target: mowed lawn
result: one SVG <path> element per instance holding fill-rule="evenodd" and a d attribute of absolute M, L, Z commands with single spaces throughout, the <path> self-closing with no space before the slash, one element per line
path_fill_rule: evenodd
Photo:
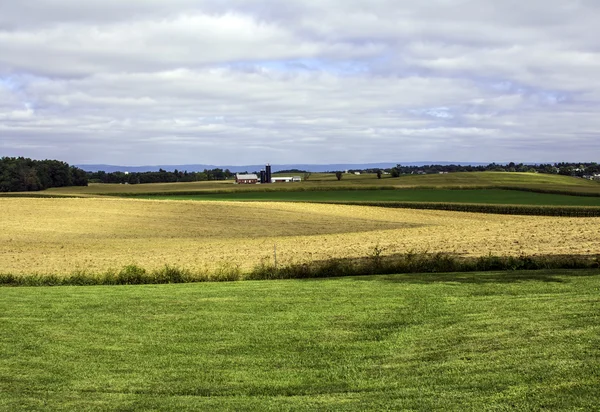
<path fill-rule="evenodd" d="M 210 194 L 186 195 L 146 196 L 151 199 L 192 200 L 213 200 L 272 201 L 309 201 L 313 202 L 328 201 L 384 201 L 417 202 L 468 203 L 532 205 L 587 206 L 600 206 L 600 197 L 589 197 L 529 192 L 513 190 L 491 189 L 468 189 L 464 190 L 442 189 L 401 189 L 397 190 L 342 190 L 320 191 L 300 191 L 296 192 L 284 191 L 215 193 Z"/>
<path fill-rule="evenodd" d="M 269 281 L 149 286 L 0 288 L 0 410 L 401 410 L 596 410 L 600 401 L 600 271 L 523 272 L 437 275 L 405 275 L 296 281 Z"/>

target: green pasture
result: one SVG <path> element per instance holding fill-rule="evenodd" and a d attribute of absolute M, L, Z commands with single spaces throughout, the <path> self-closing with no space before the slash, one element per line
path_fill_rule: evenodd
<path fill-rule="evenodd" d="M 286 191 L 211 193 L 180 195 L 164 195 L 148 196 L 149 199 L 174 200 L 209 200 L 222 201 L 226 200 L 245 201 L 282 201 L 315 202 L 373 201 L 420 202 L 462 203 L 501 204 L 531 205 L 582 206 L 600 206 L 600 197 L 590 197 L 540 193 L 512 190 L 490 189 L 467 189 L 463 190 L 449 189 L 400 189 L 396 190 L 357 190 L 303 191 L 294 192 Z"/>
<path fill-rule="evenodd" d="M 374 276 L 312 280 L 266 281 L 165 285 L 70 287 L 3 287 L 0 294 L 0 410 L 128 410 L 424 410 L 596 410 L 600 402 L 600 272 L 594 270 Z"/>
<path fill-rule="evenodd" d="M 417 186 L 452 187 L 491 187 L 495 186 L 512 187 L 531 187 L 540 189 L 545 188 L 549 190 L 562 190 L 569 189 L 580 191 L 600 192 L 600 183 L 584 179 L 567 176 L 536 173 L 494 172 L 460 172 L 456 173 L 421 175 L 406 175 L 390 180 L 397 181 L 396 185 Z"/>

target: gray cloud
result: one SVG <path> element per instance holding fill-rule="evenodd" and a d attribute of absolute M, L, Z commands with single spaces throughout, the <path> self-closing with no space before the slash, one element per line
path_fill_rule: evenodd
<path fill-rule="evenodd" d="M 600 106 L 600 50 L 597 42 L 600 5 L 593 1 L 493 1 L 441 0 L 418 2 L 391 0 L 292 0 L 280 2 L 254 0 L 208 1 L 189 0 L 129 2 L 113 0 L 77 2 L 70 0 L 27 0 L 0 4 L 0 155 L 63 159 L 72 163 L 117 163 L 121 164 L 305 162 L 310 163 L 434 160 L 467 161 L 530 161 L 593 160 L 600 147 L 598 110 Z"/>

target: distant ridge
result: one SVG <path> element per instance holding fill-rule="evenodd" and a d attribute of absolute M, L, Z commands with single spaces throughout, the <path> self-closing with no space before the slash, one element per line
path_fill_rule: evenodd
<path fill-rule="evenodd" d="M 205 170 L 219 168 L 224 170 L 227 169 L 234 173 L 259 171 L 264 168 L 265 164 L 257 165 L 244 165 L 240 166 L 226 165 L 210 165 L 198 164 L 176 165 L 127 166 L 98 164 L 81 164 L 75 166 L 89 172 L 105 171 L 106 172 L 142 172 L 157 171 L 161 169 L 168 171 L 172 171 L 176 169 L 180 171 L 196 172 Z M 341 171 L 352 169 L 373 169 L 378 168 L 385 169 L 394 167 L 398 164 L 409 166 L 440 165 L 449 165 L 453 164 L 467 166 L 487 165 L 488 163 L 467 162 L 427 161 L 421 162 L 372 163 L 344 164 L 273 164 L 272 167 L 273 172 L 292 169 L 305 170 L 311 172 Z"/>

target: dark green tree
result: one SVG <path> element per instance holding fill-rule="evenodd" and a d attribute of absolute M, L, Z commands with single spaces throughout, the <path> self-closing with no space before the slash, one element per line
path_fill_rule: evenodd
<path fill-rule="evenodd" d="M 75 185 L 83 186 L 87 184 L 87 174 L 82 170 L 74 167 L 70 167 L 67 163 L 56 160 L 47 160 L 39 161 L 21 157 L 15 158 L 4 157 L 0 159 L 0 192 L 32 191 L 43 190 L 52 187 L 59 187 Z"/>

